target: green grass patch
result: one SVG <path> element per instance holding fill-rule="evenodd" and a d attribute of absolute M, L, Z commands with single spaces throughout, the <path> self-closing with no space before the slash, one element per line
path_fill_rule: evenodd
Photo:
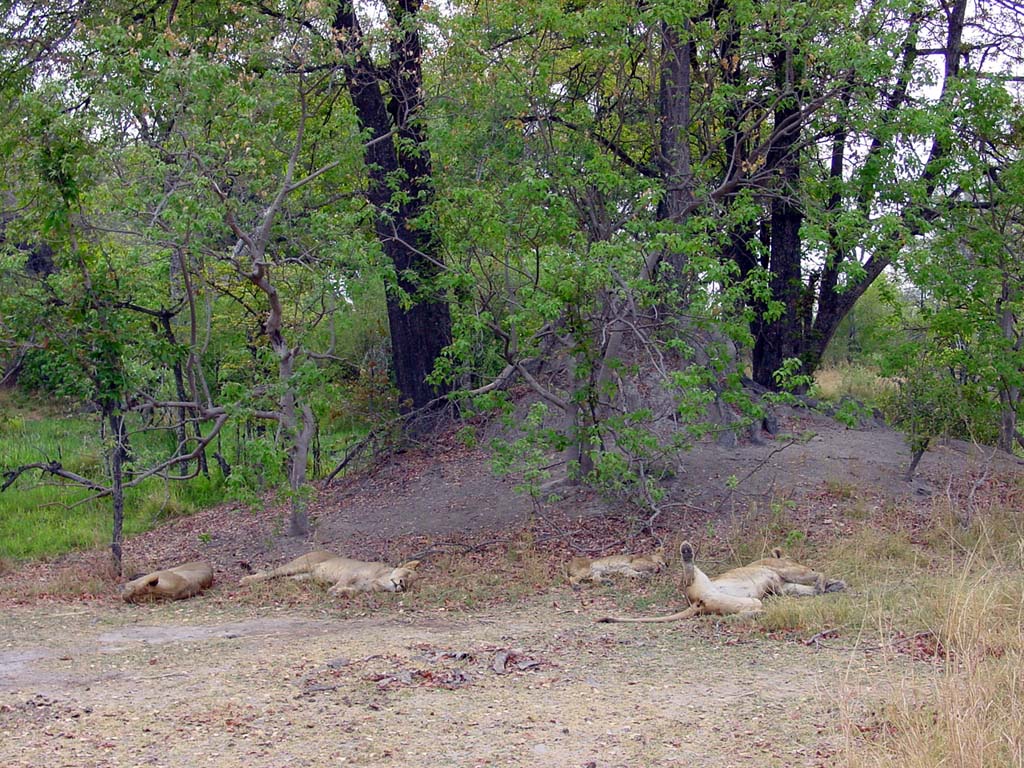
<path fill-rule="evenodd" d="M 106 546 L 112 538 L 113 512 L 110 498 L 91 498 L 92 493 L 65 481 L 30 470 L 0 495 L 0 558 L 22 559 L 57 555 L 71 550 Z M 70 414 L 57 405 L 36 402 L 9 392 L 0 392 L 0 469 L 7 470 L 28 464 L 58 461 L 66 470 L 106 483 L 104 449 L 96 416 Z M 139 487 L 126 490 L 124 532 L 126 536 L 142 532 L 170 518 L 187 514 L 222 501 L 226 492 L 219 477 L 198 477 L 183 483 L 153 478 Z M 168 431 L 137 435 L 132 450 L 142 456 L 153 456 L 169 438 Z"/>
<path fill-rule="evenodd" d="M 90 500 L 90 492 L 36 471 L 28 471 L 0 496 L 0 557 L 21 559 L 55 555 L 72 550 L 107 545 L 111 539 L 113 513 L 110 498 Z M 124 535 L 140 533 L 175 517 L 188 515 L 231 498 L 253 501 L 268 483 L 275 484 L 284 474 L 270 471 L 284 456 L 273 444 L 271 434 L 253 435 L 237 424 L 223 431 L 215 445 L 232 465 L 232 477 L 226 482 L 211 457 L 210 476 L 201 475 L 182 481 L 153 478 L 125 493 Z M 59 462 L 65 469 L 101 484 L 107 484 L 106 453 L 97 414 L 74 414 L 60 404 L 31 398 L 12 390 L 0 392 L 0 471 L 36 463 Z M 170 428 L 156 429 L 133 418 L 129 424 L 130 451 L 136 468 L 150 467 L 172 454 L 177 444 L 177 434 Z M 349 422 L 329 421 L 311 458 L 310 477 L 331 471 L 345 447 L 352 444 L 363 434 Z"/>

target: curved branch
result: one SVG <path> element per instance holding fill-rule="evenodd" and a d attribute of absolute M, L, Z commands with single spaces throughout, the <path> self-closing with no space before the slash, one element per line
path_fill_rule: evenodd
<path fill-rule="evenodd" d="M 45 474 L 49 474 L 69 480 L 82 487 L 99 492 L 103 495 L 109 494 L 111 489 L 63 468 L 60 462 L 40 462 L 23 465 L 3 473 L 5 480 L 0 489 L 0 493 L 12 485 L 20 475 L 32 470 L 38 470 Z"/>

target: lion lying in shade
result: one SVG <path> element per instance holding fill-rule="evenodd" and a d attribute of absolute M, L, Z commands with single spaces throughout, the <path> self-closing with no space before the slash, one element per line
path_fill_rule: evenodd
<path fill-rule="evenodd" d="M 667 622 L 708 614 L 725 615 L 763 611 L 762 599 L 771 595 L 811 596 L 846 589 L 845 581 L 827 579 L 823 574 L 783 556 L 782 549 L 774 548 L 771 556 L 725 572 L 711 579 L 694 565 L 694 549 L 688 541 L 679 546 L 684 571 L 680 583 L 691 605 L 683 611 L 668 615 L 655 617 L 603 617 L 598 622 L 623 623 L 644 623 Z"/>
<path fill-rule="evenodd" d="M 658 572 L 667 565 L 663 551 L 659 550 L 650 554 L 623 554 L 606 556 L 594 559 L 582 557 L 573 557 L 566 568 L 570 585 L 575 589 L 585 582 L 606 583 L 610 574 L 623 575 L 632 578 L 642 578 Z"/>
<path fill-rule="evenodd" d="M 280 577 L 287 577 L 297 580 L 311 580 L 329 587 L 329 594 L 350 596 L 357 593 L 374 591 L 405 592 L 417 577 L 416 569 L 420 561 L 410 561 L 395 567 L 384 563 L 360 561 L 338 556 L 326 551 L 315 551 L 299 557 L 275 569 L 256 573 L 242 578 L 240 584 L 244 585 Z"/>
<path fill-rule="evenodd" d="M 208 563 L 200 561 L 192 561 L 181 565 L 147 574 L 129 581 L 121 587 L 121 598 L 127 602 L 138 602 L 155 599 L 167 599 L 176 600 L 192 597 L 212 585 L 214 576 L 212 567 Z"/>

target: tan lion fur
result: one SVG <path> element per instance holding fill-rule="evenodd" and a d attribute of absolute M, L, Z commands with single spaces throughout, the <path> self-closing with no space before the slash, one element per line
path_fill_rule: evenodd
<path fill-rule="evenodd" d="M 784 556 L 780 548 L 774 548 L 771 556 L 725 572 L 711 579 L 694 564 L 694 551 L 689 542 L 684 542 L 680 548 L 683 569 L 680 584 L 691 604 L 683 611 L 668 615 L 655 617 L 604 617 L 597 621 L 619 623 L 650 623 L 675 621 L 701 615 L 726 615 L 742 613 L 756 613 L 763 610 L 762 598 L 772 595 L 810 596 L 846 589 L 845 581 L 827 579 L 824 575 Z"/>
<path fill-rule="evenodd" d="M 416 569 L 420 561 L 410 561 L 395 567 L 384 563 L 360 561 L 339 556 L 321 550 L 305 554 L 275 569 L 256 573 L 243 578 L 239 584 L 243 585 L 280 577 L 287 577 L 297 580 L 311 580 L 330 587 L 329 594 L 350 596 L 357 593 L 374 591 L 401 592 L 407 590 L 417 576 Z"/>
<path fill-rule="evenodd" d="M 207 562 L 193 561 L 172 568 L 154 572 L 129 581 L 121 587 L 121 598 L 127 602 L 137 602 L 149 599 L 162 598 L 176 600 L 192 597 L 212 585 L 214 576 L 212 568 Z"/>
<path fill-rule="evenodd" d="M 662 549 L 646 555 L 626 554 L 613 555 L 594 559 L 574 556 L 567 566 L 568 578 L 571 585 L 576 588 L 584 582 L 606 582 L 608 574 L 618 574 L 633 578 L 645 577 L 658 572 L 667 565 Z"/>

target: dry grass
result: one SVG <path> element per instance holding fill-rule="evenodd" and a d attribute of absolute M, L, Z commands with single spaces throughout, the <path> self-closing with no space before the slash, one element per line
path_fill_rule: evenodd
<path fill-rule="evenodd" d="M 23 599 L 30 599 L 44 597 L 63 599 L 88 598 L 115 593 L 119 581 L 109 564 L 103 565 L 84 563 L 54 570 L 35 580 L 19 580 L 5 585 L 0 591 L 0 597 Z"/>
<path fill-rule="evenodd" d="M 550 562 L 548 555 L 536 547 L 530 535 L 524 534 L 508 544 L 481 553 L 442 552 L 434 555 L 418 567 L 419 577 L 408 592 L 401 594 L 371 593 L 342 598 L 329 594 L 327 588 L 310 581 L 300 581 L 284 578 L 255 582 L 236 591 L 231 600 L 256 605 L 272 604 L 304 609 L 361 612 L 384 608 L 470 610 L 499 603 L 513 602 L 542 592 L 564 582 L 564 574 Z"/>
<path fill-rule="evenodd" d="M 983 583 L 961 584 L 946 605 L 946 612 L 937 628 L 944 655 L 925 684 L 900 677 L 908 673 L 893 670 L 901 681 L 897 694 L 873 717 L 847 708 L 842 719 L 846 744 L 843 764 L 852 768 L 899 765 L 905 768 L 932 768 L 936 766 L 959 766 L 969 768 L 1024 766 L 1024 630 L 1018 573 L 1011 584 L 1005 577 L 988 579 Z"/>
<path fill-rule="evenodd" d="M 1013 532 L 1017 529 L 998 516 L 991 522 L 976 522 L 972 529 L 950 531 L 940 520 L 933 535 L 949 557 L 946 572 L 912 580 L 898 608 L 879 601 L 873 619 L 882 630 L 881 644 L 892 640 L 888 629 L 897 617 L 903 626 L 919 628 L 916 637 L 929 638 L 920 646 L 933 667 L 925 685 L 894 666 L 893 677 L 899 681 L 898 692 L 873 716 L 847 707 L 842 719 L 846 744 L 843 764 L 852 768 L 899 765 L 906 768 L 1024 766 L 1024 594 L 1020 588 L 1024 580 L 1024 542 Z M 959 556 L 964 540 L 974 540 L 974 548 Z"/>
<path fill-rule="evenodd" d="M 820 369 L 815 372 L 815 382 L 818 393 L 823 399 L 836 402 L 845 397 L 851 397 L 858 401 L 871 405 L 876 405 L 895 390 L 897 385 L 893 380 L 879 376 L 876 371 L 868 367 L 856 365 L 841 365 L 839 366 Z"/>
<path fill-rule="evenodd" d="M 850 768 L 959 766 L 963 768 L 1024 767 L 1024 582 L 1024 524 L 1015 506 L 990 506 L 973 515 L 967 527 L 942 499 L 933 508 L 930 522 L 909 534 L 898 514 L 870 525 L 823 551 L 807 552 L 808 562 L 847 580 L 850 591 L 815 600 L 781 599 L 770 601 L 758 623 L 766 630 L 799 630 L 803 635 L 835 629 L 838 643 L 867 650 L 888 661 L 894 692 L 879 703 L 854 694 L 839 701 L 845 746 L 837 764 Z M 755 536 L 748 545 L 756 548 L 760 541 Z"/>
<path fill-rule="evenodd" d="M 787 547 L 791 555 L 849 583 L 849 591 L 815 599 L 779 599 L 768 602 L 766 613 L 730 632 L 798 632 L 803 638 L 834 629 L 836 637 L 827 641 L 888 662 L 892 691 L 881 699 L 852 694 L 849 703 L 838 701 L 844 746 L 835 763 L 849 768 L 949 766 L 953 767 L 1024 766 L 1024 522 L 1007 506 L 980 509 L 966 528 L 954 511 L 937 503 L 927 524 L 902 519 L 899 509 L 822 548 L 797 540 Z M 366 594 L 342 602 L 315 585 L 283 579 L 212 592 L 210 600 L 261 606 L 273 605 L 335 615 L 375 614 L 380 611 L 471 610 L 531 600 L 548 591 L 570 596 L 561 567 L 563 557 L 525 534 L 507 544 L 479 552 L 440 554 L 426 563 L 416 588 L 404 595 Z M 666 572 L 643 582 L 624 581 L 586 589 L 580 600 L 610 599 L 626 612 L 660 612 L 679 606 L 675 563 Z M 21 581 L 21 596 L 113 594 L 116 585 L 103 557 L 90 564 L 53 569 L 38 580 Z M 768 545 L 777 542 L 785 521 L 774 521 L 729 541 L 730 552 L 740 560 L 762 556 Z"/>

